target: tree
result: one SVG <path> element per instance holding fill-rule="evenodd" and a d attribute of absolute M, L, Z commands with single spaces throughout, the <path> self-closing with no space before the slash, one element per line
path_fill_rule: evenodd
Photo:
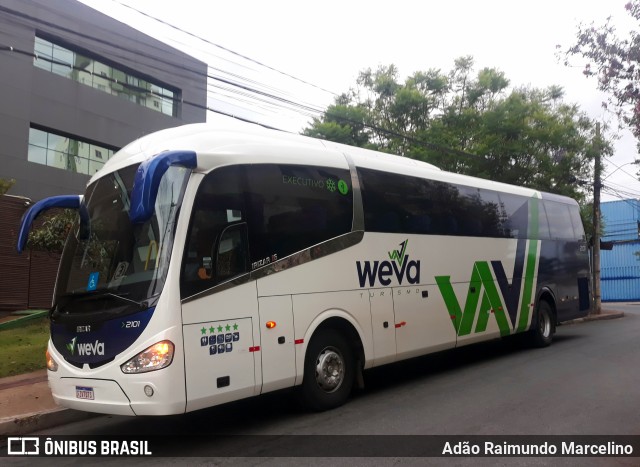
<path fill-rule="evenodd" d="M 598 88 L 610 95 L 604 106 L 615 112 L 622 123 L 629 127 L 636 138 L 640 139 L 640 33 L 632 30 L 626 38 L 619 37 L 609 17 L 602 26 L 580 24 L 577 33 L 577 42 L 565 51 L 565 65 L 570 65 L 570 56 L 578 56 L 587 60 L 583 72 L 588 77 L 596 77 L 598 82 Z M 638 22 L 640 28 L 640 0 L 631 0 L 625 6 L 627 13 Z"/>
<path fill-rule="evenodd" d="M 11 187 L 16 183 L 16 179 L 10 179 L 8 180 L 4 179 L 0 179 L 0 195 L 2 195 L 6 194 Z"/>
<path fill-rule="evenodd" d="M 312 126 L 302 131 L 305 135 L 350 145 L 363 147 L 368 145 L 369 141 L 369 133 L 366 126 L 367 122 L 367 114 L 365 109 L 357 105 L 352 105 L 352 99 L 345 94 L 337 98 L 336 104 L 328 107 L 325 113 L 324 118 L 320 119 L 314 118 Z"/>
<path fill-rule="evenodd" d="M 592 144 L 595 124 L 576 106 L 564 103 L 562 89 L 556 85 L 546 89 L 517 88 L 509 91 L 509 81 L 502 71 L 485 67 L 475 74 L 472 57 L 458 58 L 449 72 L 434 69 L 416 72 L 401 82 L 397 68 L 392 65 L 362 71 L 357 80 L 357 87 L 339 98 L 322 117 L 314 120 L 304 133 L 343 143 L 373 148 L 432 163 L 446 170 L 557 193 L 583 199 L 587 193 L 577 180 L 590 180 L 593 155 Z M 605 145 L 605 152 L 610 151 L 610 145 Z"/>
<path fill-rule="evenodd" d="M 77 221 L 78 217 L 77 211 L 70 209 L 59 209 L 43 214 L 44 218 L 30 231 L 27 244 L 29 248 L 55 253 L 61 253 L 70 230 Z"/>

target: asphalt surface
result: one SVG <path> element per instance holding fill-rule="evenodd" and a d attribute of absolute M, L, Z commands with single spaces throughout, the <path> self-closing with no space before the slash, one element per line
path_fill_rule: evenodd
<path fill-rule="evenodd" d="M 198 456 L 188 463 L 243 465 L 297 465 L 311 462 L 307 459 L 287 456 L 312 455 L 314 465 L 424 465 L 425 459 L 404 456 L 397 446 L 408 445 L 407 456 L 418 450 L 410 442 L 421 443 L 410 435 L 450 435 L 462 440 L 478 435 L 591 435 L 640 435 L 640 369 L 640 306 L 607 304 L 607 308 L 625 311 L 623 319 L 577 323 L 559 327 L 553 345 L 543 349 L 531 349 L 512 339 L 484 343 L 375 369 L 365 373 L 365 390 L 356 392 L 345 406 L 329 412 L 309 413 L 291 403 L 292 392 L 280 392 L 179 416 L 160 418 L 136 418 L 103 416 L 38 432 L 43 435 L 87 435 L 101 437 L 130 435 L 137 439 L 149 439 L 168 456 Z M 428 464 L 460 465 L 546 465 L 550 463 L 562 465 L 640 465 L 640 458 L 526 458 L 456 459 L 428 458 Z M 171 465 L 176 459 L 166 458 L 136 459 L 136 463 Z M 87 459 L 67 458 L 64 465 L 84 465 Z M 27 460 L 12 458 L 12 464 L 27 465 Z M 392 457 L 366 457 L 379 454 L 380 448 Z M 370 435 L 409 435 L 397 439 Z M 102 458 L 91 462 L 110 462 L 116 460 Z M 332 439 L 323 435 L 342 435 Z M 289 435 L 311 435 L 298 438 Z M 232 438 L 223 435 L 244 435 Z M 336 458 L 341 455 L 358 457 Z"/>

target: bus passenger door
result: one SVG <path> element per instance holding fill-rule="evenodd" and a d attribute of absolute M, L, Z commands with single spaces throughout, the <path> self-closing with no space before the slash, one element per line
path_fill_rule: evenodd
<path fill-rule="evenodd" d="M 257 324 L 257 297 L 255 281 L 244 284 L 185 302 L 182 306 L 187 400 L 186 410 L 191 411 L 251 396 L 256 394 L 256 365 L 258 340 L 254 334 L 254 329 Z"/>
<path fill-rule="evenodd" d="M 259 342 L 255 333 L 258 322 L 256 282 L 249 279 L 247 256 L 247 228 L 244 222 L 234 221 L 237 215 L 231 212 L 227 215 L 229 223 L 217 234 L 211 258 L 203 261 L 208 267 L 201 268 L 198 275 L 214 287 L 202 291 L 183 303 L 183 324 L 187 396 L 187 411 L 227 402 L 256 394 L 259 377 L 256 371 L 256 354 L 259 350 Z"/>
<path fill-rule="evenodd" d="M 295 382 L 296 372 L 292 300 L 290 295 L 259 297 L 260 354 L 262 367 L 262 393 L 293 386 Z"/>

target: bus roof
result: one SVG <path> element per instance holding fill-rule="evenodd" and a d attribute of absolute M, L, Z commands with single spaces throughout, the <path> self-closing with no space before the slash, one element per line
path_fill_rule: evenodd
<path fill-rule="evenodd" d="M 444 171 L 431 164 L 413 159 L 275 130 L 227 118 L 214 123 L 189 124 L 152 133 L 132 142 L 119 151 L 91 178 L 90 183 L 106 174 L 136 163 L 140 163 L 164 151 L 175 150 L 196 151 L 198 162 L 196 171 L 206 173 L 217 167 L 237 163 L 272 163 L 305 164 L 344 168 L 348 167 L 345 154 L 359 167 L 427 178 L 452 183 L 530 196 L 538 194 L 536 190 Z M 576 202 L 567 197 L 564 202 Z"/>

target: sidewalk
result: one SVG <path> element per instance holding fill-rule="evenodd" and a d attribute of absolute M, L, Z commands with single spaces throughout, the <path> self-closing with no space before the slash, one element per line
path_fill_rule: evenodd
<path fill-rule="evenodd" d="M 27 434 L 40 430 L 97 416 L 98 414 L 84 412 L 63 408 L 55 404 L 48 385 L 46 369 L 31 373 L 0 379 L 0 436 L 11 436 Z M 602 310 L 601 314 L 575 320 L 569 323 L 620 318 L 624 316 L 624 312 L 611 310 Z"/>
<path fill-rule="evenodd" d="M 35 372 L 0 379 L 0 436 L 9 436 L 26 434 L 47 428 L 85 419 L 97 415 L 90 413 L 82 412 L 63 408 L 56 405 L 51 395 L 47 379 L 47 370 L 40 370 Z"/>

